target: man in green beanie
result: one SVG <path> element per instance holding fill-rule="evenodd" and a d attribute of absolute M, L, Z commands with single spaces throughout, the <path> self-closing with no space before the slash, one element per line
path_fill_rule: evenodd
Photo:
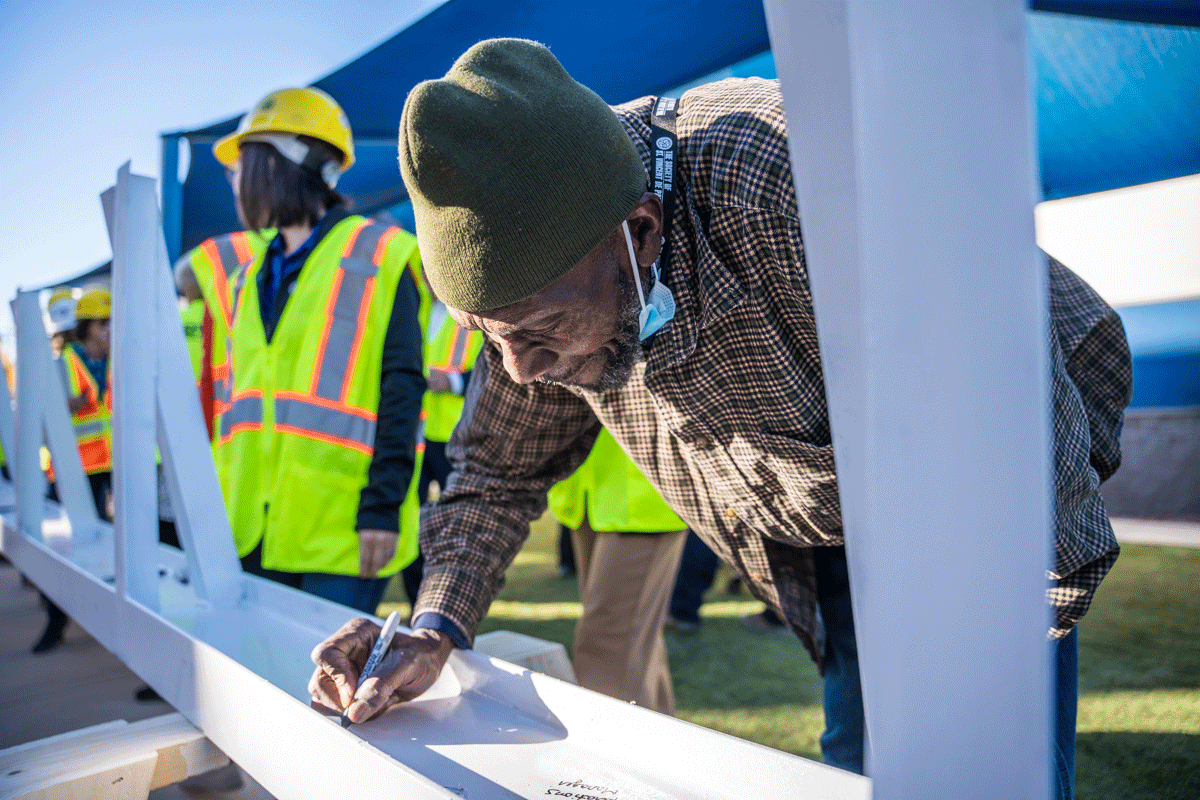
<path fill-rule="evenodd" d="M 460 326 L 482 330 L 489 341 L 476 365 L 464 413 L 447 449 L 455 471 L 440 501 L 422 516 L 421 545 L 427 560 L 412 636 L 401 636 L 390 668 L 366 682 L 367 699 L 351 704 L 356 668 L 378 631 L 368 620 L 353 621 L 315 650 L 314 698 L 360 721 L 429 687 L 454 646 L 467 648 L 535 519 L 545 510 L 545 490 L 580 466 L 603 425 L 672 507 L 792 629 L 823 669 L 827 728 L 821 740 L 825 761 L 859 772 L 863 765 L 863 714 L 833 449 L 780 93 L 776 81 L 730 79 L 691 90 L 677 104 L 648 96 L 613 108 L 572 79 L 544 46 L 521 40 L 491 40 L 469 49 L 442 79 L 417 85 L 405 103 L 399 137 L 399 165 L 410 193 L 428 278 Z M 1131 388 L 1128 351 L 1119 318 L 1085 283 L 1059 263 L 1050 262 L 1055 417 L 1059 541 L 1073 542 L 1070 564 L 1051 591 L 1059 699 L 1070 706 L 1058 724 L 1062 750 L 1074 751 L 1074 628 L 1119 551 L 1096 487 L 1119 463 L 1118 433 Z"/>

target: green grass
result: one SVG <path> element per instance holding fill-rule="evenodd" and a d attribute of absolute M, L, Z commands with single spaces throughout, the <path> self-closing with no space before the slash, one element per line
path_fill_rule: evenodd
<path fill-rule="evenodd" d="M 1077 797 L 1081 800 L 1195 800 L 1200 797 L 1200 589 L 1200 550 L 1127 544 L 1080 630 L 1080 693 L 1077 759 Z M 679 718 L 808 758 L 819 759 L 818 737 L 822 729 L 821 686 L 816 670 L 797 639 L 779 635 L 755 635 L 740 627 L 740 616 L 760 610 L 757 601 L 723 592 L 728 574 L 724 567 L 704 607 L 705 628 L 694 637 L 666 633 Z M 576 582 L 555 577 L 557 526 L 543 518 L 509 572 L 507 585 L 479 631 L 512 630 L 571 646 L 574 626 L 580 612 Z M 393 582 L 380 613 L 407 606 L 398 582 Z"/>

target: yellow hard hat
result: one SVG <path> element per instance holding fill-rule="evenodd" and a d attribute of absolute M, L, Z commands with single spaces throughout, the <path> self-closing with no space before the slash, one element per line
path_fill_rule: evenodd
<path fill-rule="evenodd" d="M 260 133 L 283 133 L 309 136 L 327 143 L 339 149 L 344 155 L 340 171 L 348 170 L 355 160 L 352 134 L 348 120 L 343 110 L 333 98 L 323 91 L 313 88 L 291 88 L 275 91 L 260 100 L 250 112 L 243 116 L 235 132 L 217 141 L 213 148 L 214 157 L 225 166 L 230 167 L 238 160 L 240 143 L 248 136 Z"/>
<path fill-rule="evenodd" d="M 111 318 L 112 296 L 111 291 L 105 288 L 95 288 L 85 292 L 80 299 L 75 310 L 75 317 L 77 321 L 86 319 L 101 320 L 106 320 Z"/>

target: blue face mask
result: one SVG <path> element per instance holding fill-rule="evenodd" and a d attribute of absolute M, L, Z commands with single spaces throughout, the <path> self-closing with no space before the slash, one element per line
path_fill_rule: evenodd
<path fill-rule="evenodd" d="M 674 318 L 676 308 L 672 293 L 659 279 L 657 264 L 653 266 L 652 285 L 647 298 L 643 293 L 630 231 L 627 222 L 623 220 L 622 225 L 630 257 L 631 267 L 641 309 L 639 316 L 639 341 L 645 341 Z"/>

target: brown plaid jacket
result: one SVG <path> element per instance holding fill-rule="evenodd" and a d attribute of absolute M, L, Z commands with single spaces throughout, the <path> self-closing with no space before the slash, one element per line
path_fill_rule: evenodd
<path fill-rule="evenodd" d="M 842 544 L 842 524 L 827 408 L 780 95 L 776 81 L 724 80 L 685 93 L 678 120 L 680 193 L 672 226 L 673 257 L 663 274 L 677 301 L 677 316 L 655 338 L 627 386 L 600 394 L 539 384 L 517 385 L 509 379 L 490 343 L 476 364 L 463 416 L 448 449 L 456 471 L 439 503 L 423 512 L 421 538 L 426 570 L 416 612 L 439 612 L 471 637 L 504 581 L 504 574 L 546 504 L 546 490 L 581 464 L 603 424 L 678 514 L 744 578 L 756 596 L 778 611 L 820 662 L 823 634 L 817 621 L 811 547 Z M 1129 355 L 1119 318 L 1085 283 L 1056 261 L 1051 263 L 1052 348 L 1057 506 L 1057 563 L 1048 596 L 1058 615 L 1051 636 L 1064 636 L 1081 617 L 1119 551 L 1097 487 L 1119 464 L 1118 435 L 1131 388 Z M 614 108 L 649 168 L 651 97 Z"/>

